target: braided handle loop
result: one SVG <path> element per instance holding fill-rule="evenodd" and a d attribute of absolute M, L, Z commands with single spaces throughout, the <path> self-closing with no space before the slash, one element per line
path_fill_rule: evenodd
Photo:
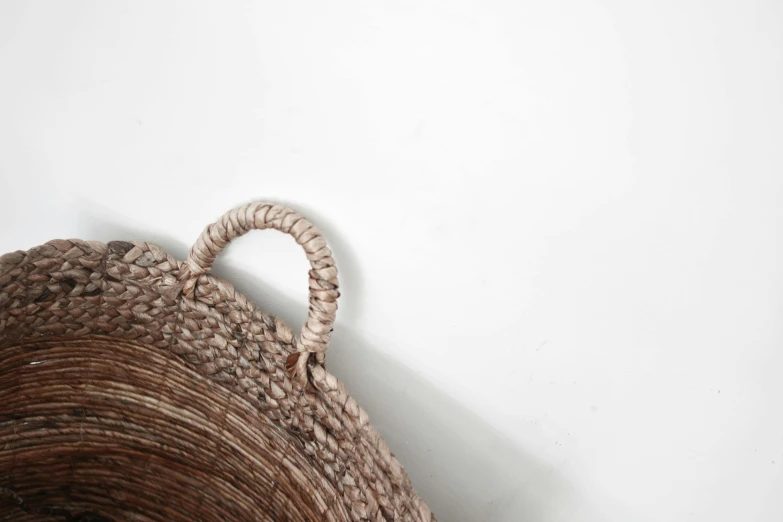
<path fill-rule="evenodd" d="M 231 240 L 252 230 L 275 229 L 291 235 L 304 249 L 311 266 L 309 273 L 309 311 L 307 320 L 296 342 L 298 351 L 288 356 L 286 367 L 301 385 L 306 384 L 308 361 L 312 355 L 318 364 L 323 364 L 325 351 L 328 345 L 336 313 L 339 290 L 337 271 L 331 252 L 319 230 L 294 210 L 275 204 L 256 202 L 229 211 L 214 223 L 207 226 L 192 247 L 181 275 L 183 294 L 189 298 L 194 299 L 199 276 L 207 273 L 222 250 Z"/>

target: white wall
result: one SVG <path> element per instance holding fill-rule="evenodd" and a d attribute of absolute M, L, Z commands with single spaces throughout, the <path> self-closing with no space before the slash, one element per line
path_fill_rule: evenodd
<path fill-rule="evenodd" d="M 324 229 L 338 259 L 344 290 L 329 365 L 365 407 L 408 469 L 422 495 L 443 521 L 778 521 L 783 519 L 783 322 L 783 5 L 776 0 L 552 1 L 341 1 L 331 2 L 3 2 L 0 6 L 0 252 L 25 249 L 57 237 L 153 240 L 181 258 L 203 227 L 226 210 L 254 198 L 295 205 Z M 306 261 L 290 239 L 271 233 L 246 236 L 224 255 L 217 269 L 265 307 L 298 326 L 306 312 Z"/>

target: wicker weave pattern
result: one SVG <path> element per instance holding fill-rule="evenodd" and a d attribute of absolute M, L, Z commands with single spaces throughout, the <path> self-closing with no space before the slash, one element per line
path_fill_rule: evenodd
<path fill-rule="evenodd" d="M 259 520 L 268 521 L 347 520 L 350 514 L 333 485 L 317 475 L 299 472 L 312 466 L 300 447 L 291 445 L 287 432 L 257 413 L 252 403 L 196 372 L 179 357 L 148 345 L 102 336 L 71 338 L 46 336 L 45 340 L 4 347 L 0 352 L 0 399 L 4 408 L 14 412 L 14 429 L 0 430 L 0 448 L 12 448 L 0 453 L 0 467 L 3 471 L 0 498 L 0 520 Z"/>
<path fill-rule="evenodd" d="M 269 420 L 281 427 L 309 458 L 310 466 L 299 470 L 315 481 L 324 480 L 337 491 L 343 506 L 331 513 L 335 520 L 404 520 L 427 521 L 436 520 L 414 491 L 407 475 L 357 403 L 350 397 L 342 383 L 324 369 L 323 360 L 339 294 L 334 263 L 320 233 L 298 214 L 280 206 L 256 203 L 232 211 L 206 229 L 193 248 L 186 263 L 178 261 L 157 246 L 146 242 L 113 242 L 106 244 L 76 240 L 56 240 L 27 251 L 0 256 L 0 349 L 51 337 L 74 339 L 97 335 L 153 346 L 179 356 L 214 381 L 253 404 Z M 250 229 L 275 228 L 293 235 L 306 251 L 312 267 L 310 274 L 310 316 L 299 337 L 283 322 L 261 311 L 228 283 L 207 273 L 225 243 Z M 0 425 L 0 433 L 13 427 L 6 422 Z"/>

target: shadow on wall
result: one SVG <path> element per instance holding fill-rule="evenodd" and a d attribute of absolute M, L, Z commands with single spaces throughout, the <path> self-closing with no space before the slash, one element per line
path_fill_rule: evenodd
<path fill-rule="evenodd" d="M 349 391 L 369 414 L 371 421 L 380 432 L 408 472 L 418 492 L 441 521 L 516 521 L 537 522 L 571 520 L 577 507 L 580 520 L 585 520 L 584 503 L 579 501 L 574 490 L 554 469 L 543 464 L 497 432 L 483 421 L 405 366 L 388 358 L 348 327 L 351 313 L 344 319 L 340 313 L 327 357 L 328 369 L 345 383 Z M 306 313 L 307 303 L 294 302 L 254 275 L 218 260 L 213 273 L 237 284 L 237 288 L 263 309 L 283 319 L 297 332 Z M 113 240 L 141 240 L 156 243 L 179 259 L 185 259 L 189 247 L 159 233 L 134 229 L 110 210 L 93 208 L 97 212 L 84 214 L 82 225 L 88 239 L 106 242 Z M 332 230 L 322 228 L 334 251 L 348 288 L 361 289 L 360 278 L 350 251 Z M 344 291 L 341 303 L 351 301 L 354 296 Z"/>

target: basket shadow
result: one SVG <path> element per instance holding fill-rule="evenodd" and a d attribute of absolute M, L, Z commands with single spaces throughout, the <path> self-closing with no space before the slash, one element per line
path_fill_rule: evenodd
<path fill-rule="evenodd" d="M 422 378 L 415 371 L 388 357 L 351 329 L 349 320 L 339 315 L 327 359 L 329 370 L 345 383 L 350 393 L 369 414 L 372 423 L 378 429 L 409 474 L 419 494 L 442 521 L 519 521 L 540 522 L 571 519 L 577 510 L 584 521 L 586 503 L 574 488 L 557 470 L 520 448 L 463 406 Z M 230 281 L 241 281 L 237 288 L 260 307 L 285 321 L 296 331 L 306 314 L 307 304 L 294 301 L 254 275 L 227 262 L 217 262 L 213 273 Z M 174 239 L 156 232 L 134 229 L 107 208 L 87 216 L 81 227 L 88 238 L 106 242 L 112 240 L 144 240 L 158 244 L 180 260 L 185 258 L 189 247 Z M 343 293 L 343 300 L 352 300 L 352 295 Z M 341 262 L 343 252 L 335 252 Z"/>
<path fill-rule="evenodd" d="M 540 522 L 567 519 L 565 511 L 574 505 L 576 492 L 555 470 L 526 453 L 456 401 L 419 376 L 415 371 L 383 354 L 338 319 L 327 357 L 328 370 L 345 383 L 350 393 L 369 414 L 371 420 L 408 472 L 418 492 L 442 521 L 518 521 Z M 296 319 L 306 315 L 306 304 L 293 301 L 275 290 L 272 286 L 245 272 L 240 277 L 244 284 L 252 282 L 252 288 L 237 288 L 263 309 L 283 319 L 296 331 L 299 325 Z M 240 269 L 223 267 L 236 276 Z"/>

